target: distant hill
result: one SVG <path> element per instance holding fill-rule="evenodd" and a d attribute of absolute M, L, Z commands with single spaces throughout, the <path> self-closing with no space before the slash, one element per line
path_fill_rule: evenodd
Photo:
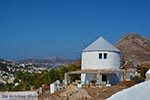
<path fill-rule="evenodd" d="M 36 59 L 32 58 L 20 60 L 19 62 L 22 63 L 54 63 L 52 64 L 57 63 L 71 63 L 75 60 L 67 58 L 63 58 L 52 56 L 50 57 L 48 57 L 40 59 Z"/>
<path fill-rule="evenodd" d="M 137 33 L 130 33 L 128 34 L 123 36 L 116 44 L 116 46 L 121 52 L 123 60 L 128 62 L 134 65 L 135 66 L 136 66 L 144 62 L 150 62 L 150 38 L 147 37 L 147 38 L 141 36 Z"/>
<path fill-rule="evenodd" d="M 73 63 L 77 60 L 76 59 L 64 58 L 53 56 L 49 56 L 51 57 L 47 57 L 42 59 L 33 59 L 29 58 L 31 59 L 26 59 L 18 61 L 20 63 L 27 63 L 25 64 L 30 63 L 35 64 L 38 65 L 36 64 L 44 66 L 45 65 L 51 67 L 49 66 L 55 67 L 59 67 L 65 65 L 63 66 L 68 65 Z"/>

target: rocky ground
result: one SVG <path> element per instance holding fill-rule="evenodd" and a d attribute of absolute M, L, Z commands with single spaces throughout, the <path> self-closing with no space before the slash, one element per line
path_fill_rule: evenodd
<path fill-rule="evenodd" d="M 89 87 L 77 88 L 77 87 L 73 85 L 69 85 L 66 89 L 67 90 L 64 90 L 58 91 L 51 95 L 49 95 L 43 94 L 39 96 L 39 100 L 46 100 L 46 99 L 43 98 L 47 98 L 47 100 L 99 100 L 104 100 L 117 92 L 130 87 L 136 84 L 135 82 L 131 81 L 123 81 L 121 82 L 120 82 L 117 84 L 113 86 L 107 87 L 106 86 L 100 87 L 91 87 L 93 88 Z"/>

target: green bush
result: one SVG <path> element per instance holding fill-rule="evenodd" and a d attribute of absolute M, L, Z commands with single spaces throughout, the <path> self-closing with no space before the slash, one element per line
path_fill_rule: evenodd
<path fill-rule="evenodd" d="M 136 76 L 131 79 L 132 80 L 137 83 L 144 82 L 146 80 L 142 77 Z"/>

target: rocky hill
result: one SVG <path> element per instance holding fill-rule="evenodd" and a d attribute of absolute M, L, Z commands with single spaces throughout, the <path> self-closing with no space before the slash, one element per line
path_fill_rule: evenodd
<path fill-rule="evenodd" d="M 116 43 L 116 47 L 121 51 L 122 57 L 122 59 L 125 63 L 125 61 L 135 66 L 136 66 L 142 63 L 147 62 L 149 63 L 150 61 L 150 38 L 147 37 L 147 38 L 141 36 L 137 33 L 130 33 L 126 35 L 124 35 L 121 39 L 121 40 Z"/>

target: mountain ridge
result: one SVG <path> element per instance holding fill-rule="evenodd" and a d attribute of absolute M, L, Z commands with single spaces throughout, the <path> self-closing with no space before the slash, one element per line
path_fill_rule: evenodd
<path fill-rule="evenodd" d="M 150 61 L 150 38 L 148 37 L 143 37 L 137 33 L 135 32 L 131 32 L 133 33 L 129 33 L 125 35 L 117 42 L 115 46 L 121 51 L 122 59 L 122 60 L 127 61 L 131 63 L 132 63 L 132 65 L 136 66 L 140 65 L 140 64 L 145 62 Z"/>

